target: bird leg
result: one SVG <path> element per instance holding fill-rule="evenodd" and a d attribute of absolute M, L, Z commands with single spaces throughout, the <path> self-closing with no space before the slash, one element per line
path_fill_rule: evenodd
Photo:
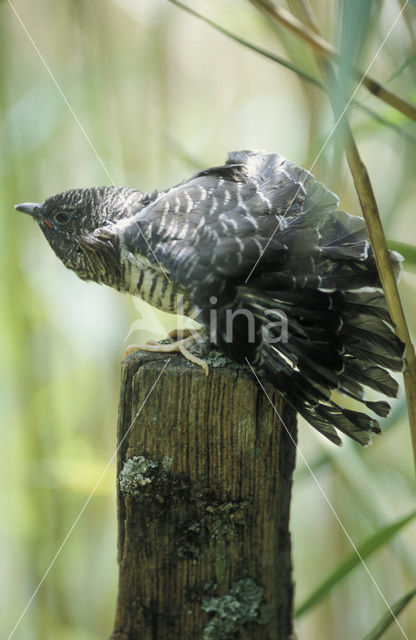
<path fill-rule="evenodd" d="M 193 335 L 195 331 L 183 330 L 178 330 L 176 329 L 168 333 L 169 338 L 173 338 L 179 334 L 190 334 L 180 340 L 174 341 L 176 342 L 167 343 L 150 340 L 144 345 L 132 345 L 127 348 L 123 356 L 126 357 L 135 351 L 148 351 L 160 353 L 170 353 L 179 352 L 189 361 L 201 367 L 204 371 L 207 377 L 209 374 L 209 368 L 206 362 L 189 351 L 187 346 L 198 339 Z"/>
<path fill-rule="evenodd" d="M 190 329 L 182 329 L 176 328 L 168 332 L 167 337 L 173 340 L 179 341 L 188 337 L 192 335 L 193 331 Z"/>

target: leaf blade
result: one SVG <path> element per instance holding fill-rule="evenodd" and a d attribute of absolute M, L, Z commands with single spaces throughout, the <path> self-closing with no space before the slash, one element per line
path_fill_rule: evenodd
<path fill-rule="evenodd" d="M 416 62 L 416 53 L 412 53 L 396 70 L 387 80 L 385 84 L 389 83 L 400 75 L 404 69 L 415 62 Z"/>
<path fill-rule="evenodd" d="M 380 548 L 386 544 L 405 526 L 416 516 L 416 510 L 405 517 L 381 528 L 373 534 L 357 547 L 358 553 L 354 551 L 350 556 L 329 575 L 295 611 L 295 618 L 299 617 L 321 601 L 332 589 L 336 585 L 350 573 L 354 568 Z"/>
<path fill-rule="evenodd" d="M 242 45 L 279 64 L 294 72 L 305 80 L 323 89 L 324 87 L 320 81 L 290 62 L 268 50 L 254 44 L 237 35 L 189 7 L 178 0 L 168 0 L 174 5 L 184 10 L 190 14 L 198 18 L 215 29 Z"/>
<path fill-rule="evenodd" d="M 410 266 L 412 267 L 416 267 L 416 246 L 410 244 L 397 241 L 390 241 L 389 239 L 388 244 L 389 249 L 399 252 L 403 256 L 405 260 L 405 268 Z"/>
<path fill-rule="evenodd" d="M 316 77 L 312 76 L 293 63 L 264 48 L 254 44 L 232 32 L 206 17 L 183 3 L 179 0 L 168 0 L 172 4 L 180 8 L 209 25 L 218 31 L 236 42 L 262 56 L 267 58 L 296 73 L 299 77 L 325 91 L 324 85 Z M 397 133 L 416 144 L 416 137 L 411 133 L 401 128 L 363 104 L 356 100 L 352 100 L 351 105 L 367 113 L 371 118 L 392 129 Z"/>
<path fill-rule="evenodd" d="M 369 633 L 362 640 L 378 640 L 384 632 L 413 598 L 416 594 L 416 588 L 415 588 L 396 601 L 386 613 L 382 617 Z"/>

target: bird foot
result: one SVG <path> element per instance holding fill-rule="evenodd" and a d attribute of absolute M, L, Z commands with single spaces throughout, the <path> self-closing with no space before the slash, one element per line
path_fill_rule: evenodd
<path fill-rule="evenodd" d="M 176 328 L 168 332 L 167 337 L 173 340 L 179 341 L 188 337 L 192 335 L 193 331 L 189 329 L 180 329 Z"/>
<path fill-rule="evenodd" d="M 191 353 L 187 347 L 189 344 L 196 341 L 195 336 L 190 331 L 190 335 L 180 340 L 170 343 L 159 342 L 150 340 L 144 345 L 132 345 L 127 348 L 124 354 L 124 358 L 136 351 L 147 351 L 161 353 L 170 353 L 179 352 L 189 361 L 201 367 L 204 371 L 207 377 L 209 374 L 209 368 L 207 363 L 202 359 Z M 177 335 L 179 330 L 175 330 L 167 335 L 172 338 L 171 334 Z M 182 334 L 189 331 L 186 329 Z"/>

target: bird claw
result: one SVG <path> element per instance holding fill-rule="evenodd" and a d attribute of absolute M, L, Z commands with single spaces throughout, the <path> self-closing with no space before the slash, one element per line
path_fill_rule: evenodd
<path fill-rule="evenodd" d="M 175 342 L 169 343 L 163 343 L 150 340 L 143 345 L 130 345 L 125 351 L 124 356 L 125 358 L 135 351 L 146 351 L 160 353 L 170 353 L 179 352 L 189 361 L 199 366 L 203 369 L 206 376 L 209 376 L 209 368 L 207 363 L 202 359 L 190 352 L 187 345 L 196 340 L 192 333 L 184 338 Z"/>
<path fill-rule="evenodd" d="M 168 332 L 167 337 L 173 340 L 179 341 L 185 339 L 193 334 L 193 331 L 190 329 L 182 329 L 176 328 Z"/>

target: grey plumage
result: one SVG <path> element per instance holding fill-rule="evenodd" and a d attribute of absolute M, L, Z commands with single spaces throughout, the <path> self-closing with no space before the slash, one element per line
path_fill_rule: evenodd
<path fill-rule="evenodd" d="M 177 293 L 183 297 L 185 314 L 198 313 L 198 320 L 209 327 L 215 311 L 216 330 L 214 339 L 218 347 L 233 360 L 244 363 L 248 360 L 259 374 L 273 382 L 304 417 L 331 441 L 341 444 L 337 429 L 364 445 L 370 443 L 370 432 L 379 433 L 378 422 L 364 413 L 343 408 L 331 398 L 333 389 L 357 400 L 381 417 L 390 411 L 387 401 L 369 402 L 363 398 L 364 385 L 391 397 L 397 395 L 398 386 L 387 370 L 401 370 L 404 347 L 394 334 L 363 220 L 338 210 L 338 198 L 307 172 L 277 154 L 243 151 L 229 154 L 227 164 L 199 172 L 178 186 L 160 193 L 148 194 L 128 188 L 106 187 L 74 190 L 53 196 L 40 205 L 19 205 L 20 209 L 33 215 L 58 257 L 81 277 L 138 295 L 160 309 L 177 311 Z M 288 338 L 286 342 L 271 330 L 271 340 L 265 340 L 265 327 L 279 316 L 288 318 Z M 254 318 L 253 338 L 248 338 L 247 319 L 237 313 L 243 309 Z M 229 341 L 226 329 L 230 311 L 235 315 L 233 339 Z M 393 267 L 399 271 L 401 256 L 391 252 Z"/>

